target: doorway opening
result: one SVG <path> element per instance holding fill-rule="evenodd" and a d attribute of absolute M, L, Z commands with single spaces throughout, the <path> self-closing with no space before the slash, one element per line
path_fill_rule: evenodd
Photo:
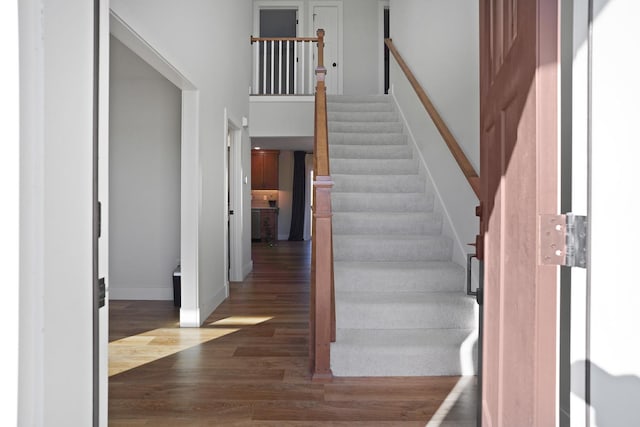
<path fill-rule="evenodd" d="M 266 75 L 259 83 L 258 93 L 284 93 L 295 93 L 295 80 L 286 77 L 295 74 L 295 68 L 297 63 L 295 46 L 296 42 L 292 41 L 283 41 L 267 45 L 262 43 L 259 47 L 259 68 L 266 71 Z M 298 9 L 268 8 L 261 8 L 259 12 L 259 38 L 295 38 L 298 34 Z"/>
<path fill-rule="evenodd" d="M 225 253 L 226 261 L 226 296 L 229 296 L 229 281 L 239 281 L 243 280 L 242 255 L 242 234 L 244 218 L 243 193 L 242 150 L 242 129 L 229 119 L 225 109 L 226 137 L 226 168 L 227 172 L 226 179 L 226 219 L 227 223 L 226 230 L 226 249 Z"/>
<path fill-rule="evenodd" d="M 389 50 L 385 43 L 384 48 L 384 94 L 389 94 Z M 389 18 L 390 16 L 389 11 L 389 7 L 385 7 L 383 13 L 383 25 L 384 39 L 390 38 L 389 23 Z"/>
<path fill-rule="evenodd" d="M 389 59 L 390 61 L 389 51 L 385 43 L 385 39 L 390 38 L 390 6 L 388 0 L 378 0 L 378 85 L 378 94 L 388 94 L 390 87 L 390 76 Z"/>

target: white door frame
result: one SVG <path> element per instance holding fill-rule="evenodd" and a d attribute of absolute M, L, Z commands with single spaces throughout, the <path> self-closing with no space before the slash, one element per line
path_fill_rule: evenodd
<path fill-rule="evenodd" d="M 298 15 L 297 36 L 302 37 L 305 33 L 304 23 L 305 21 L 305 7 L 303 1 L 293 0 L 254 0 L 253 18 L 254 16 L 253 28 L 254 36 L 258 37 L 260 33 L 260 9 L 297 9 Z"/>
<path fill-rule="evenodd" d="M 343 94 L 343 69 L 344 59 L 343 50 L 344 52 L 343 43 L 344 36 L 343 13 L 343 1 L 334 1 L 311 0 L 309 3 L 309 7 L 308 18 L 310 31 L 313 32 L 314 27 L 313 16 L 313 11 L 315 6 L 332 7 L 336 7 L 338 12 L 338 30 L 339 34 L 337 46 L 338 46 L 338 59 L 337 57 L 338 65 L 338 86 L 337 90 L 338 94 Z M 329 70 L 330 68 L 329 64 L 325 63 L 325 67 Z M 313 37 L 316 34 L 309 34 Z"/>
<path fill-rule="evenodd" d="M 227 193 L 230 200 L 225 200 L 224 205 L 225 213 L 223 217 L 228 220 L 229 227 L 224 226 L 225 234 L 225 246 L 230 245 L 225 250 L 225 266 L 229 265 L 229 270 L 225 270 L 225 288 L 226 296 L 229 297 L 229 281 L 243 281 L 242 256 L 243 228 L 245 209 L 243 202 L 242 149 L 242 129 L 229 117 L 226 107 L 224 113 L 225 123 L 224 130 L 225 140 L 229 134 L 229 157 L 225 156 L 225 181 L 225 186 L 229 190 L 224 194 L 227 199 Z M 228 205 L 234 212 L 233 216 L 228 212 Z M 227 259 L 230 254 L 231 259 Z"/>
<path fill-rule="evenodd" d="M 640 356 L 640 347 L 634 339 L 639 316 L 636 303 L 637 279 L 635 245 L 640 237 L 637 227 L 616 228 L 613 224 L 633 224 L 640 206 L 636 197 L 635 155 L 631 155 L 633 135 L 637 135 L 635 123 L 639 111 L 635 97 L 640 88 L 636 76 L 640 66 L 640 58 L 632 46 L 639 33 L 634 23 L 640 18 L 640 4 L 626 0 L 595 0 L 591 2 L 573 2 L 573 28 L 571 198 L 573 213 L 588 216 L 589 235 L 587 269 L 573 268 L 571 272 L 571 371 L 570 424 L 566 423 L 567 416 L 561 412 L 561 426 L 581 427 L 600 425 L 624 425 L 631 419 L 637 418 L 637 405 L 624 405 L 625 398 L 640 393 L 639 381 L 640 371 L 637 361 Z"/>
<path fill-rule="evenodd" d="M 200 327 L 200 320 L 198 275 L 199 230 L 202 195 L 200 182 L 201 178 L 201 166 L 199 144 L 199 90 L 181 72 L 149 44 L 115 13 L 111 11 L 110 20 L 111 34 L 150 65 L 182 91 L 181 141 L 180 230 L 181 299 L 180 327 Z"/>
<path fill-rule="evenodd" d="M 588 171 L 588 127 L 589 43 L 587 35 L 589 23 L 587 2 L 573 2 L 572 30 L 571 99 L 571 125 L 570 129 L 571 149 L 571 158 L 562 161 L 563 167 L 569 162 L 571 167 L 570 188 L 571 212 L 577 215 L 587 215 Z M 587 270 L 573 267 L 567 275 L 563 275 L 561 286 L 565 288 L 570 285 L 570 303 L 569 326 L 570 341 L 568 358 L 571 366 L 575 366 L 587 359 Z M 568 408 L 563 406 L 566 402 L 561 401 L 558 406 L 560 413 L 560 425 L 564 425 L 569 420 L 571 426 L 586 426 L 589 409 L 583 398 L 585 394 L 585 376 L 574 368 L 562 366 L 558 374 L 565 378 L 569 377 L 570 396 Z M 564 19 L 562 25 L 569 25 Z M 567 390 L 560 390 L 562 396 Z M 568 309 L 561 306 L 560 311 Z M 562 88 L 565 95 L 567 88 Z M 563 371 L 570 368 L 570 372 Z"/>

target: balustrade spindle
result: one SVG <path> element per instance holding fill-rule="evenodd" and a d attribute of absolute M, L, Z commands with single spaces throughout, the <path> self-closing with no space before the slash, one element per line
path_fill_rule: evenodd
<path fill-rule="evenodd" d="M 271 70 L 270 79 L 270 84 L 271 82 L 270 88 L 270 92 L 273 96 L 274 92 L 274 61 L 275 57 L 274 52 L 274 47 L 275 45 L 273 41 L 270 42 L 271 47 L 271 51 L 270 72 Z"/>
<path fill-rule="evenodd" d="M 291 42 L 287 42 L 287 46 L 286 67 L 286 93 L 291 95 L 290 90 L 291 92 L 290 79 L 290 50 Z"/>
<path fill-rule="evenodd" d="M 267 88 L 267 46 L 266 41 L 263 41 L 263 68 L 262 72 L 263 78 L 263 84 L 262 91 L 259 93 L 266 94 Z"/>

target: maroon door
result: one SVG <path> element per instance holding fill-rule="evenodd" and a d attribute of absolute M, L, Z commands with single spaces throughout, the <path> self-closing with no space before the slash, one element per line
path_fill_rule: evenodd
<path fill-rule="evenodd" d="M 539 264 L 538 219 L 541 214 L 555 214 L 557 210 L 557 126 L 558 0 L 480 0 L 481 67 L 480 75 L 481 123 L 481 229 L 484 236 L 484 253 L 480 252 L 485 264 L 484 303 L 482 426 L 555 426 L 556 268 Z"/>

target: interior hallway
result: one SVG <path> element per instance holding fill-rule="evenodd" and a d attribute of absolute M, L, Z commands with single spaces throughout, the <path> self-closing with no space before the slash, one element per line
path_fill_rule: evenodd
<path fill-rule="evenodd" d="M 171 301 L 110 301 L 110 346 L 109 425 L 114 426 L 359 426 L 426 426 L 444 426 L 475 427 L 475 378 L 444 377 L 396 378 L 336 378 L 329 385 L 310 382 L 308 362 L 308 320 L 310 243 L 280 241 L 273 247 L 259 243 L 253 243 L 254 270 L 243 283 L 231 283 L 230 296 L 207 320 L 201 328 L 178 328 L 178 310 Z M 450 396 L 443 405 L 444 400 L 454 387 L 459 396 Z"/>

